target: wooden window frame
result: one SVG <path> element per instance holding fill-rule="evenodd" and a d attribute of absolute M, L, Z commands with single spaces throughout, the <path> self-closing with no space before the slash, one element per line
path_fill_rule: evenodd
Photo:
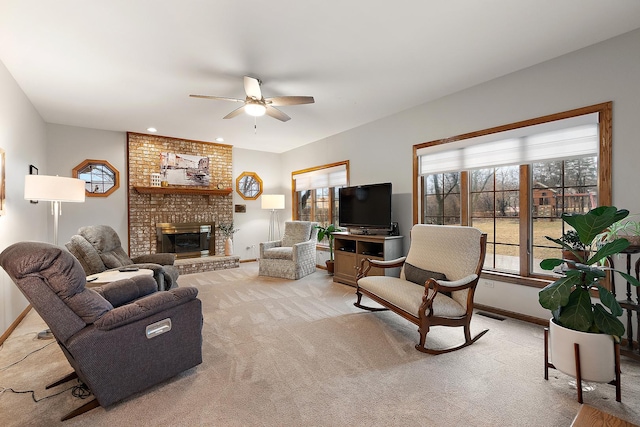
<path fill-rule="evenodd" d="M 459 135 L 448 138 L 413 145 L 413 201 L 413 224 L 418 224 L 423 210 L 422 201 L 422 178 L 419 174 L 419 161 L 418 150 L 425 148 L 516 129 L 594 113 L 598 114 L 599 137 L 598 156 L 598 206 L 611 205 L 612 201 L 612 101 L 602 103 L 522 121 Z M 549 280 L 534 276 L 483 271 L 483 276 L 504 282 L 536 287 L 545 287 Z M 531 274 L 528 266 L 523 268 L 524 263 L 528 264 L 528 237 L 532 228 L 531 218 L 529 214 L 520 218 L 520 242 L 527 242 L 527 245 L 520 245 L 520 254 L 521 274 Z M 531 207 L 528 193 L 521 192 L 520 201 L 520 211 L 529 213 Z M 468 225 L 469 207 L 463 203 L 461 207 L 461 225 Z M 526 167 L 521 167 L 520 178 L 522 182 L 529 182 L 531 171 Z M 461 174 L 461 192 L 469 192 L 467 174 Z"/>
<path fill-rule="evenodd" d="M 349 160 L 342 161 L 318 166 L 317 166 L 292 172 L 291 177 L 292 201 L 292 217 L 294 220 L 300 218 L 298 190 L 296 192 L 295 175 L 322 170 L 344 165 L 346 167 L 347 185 L 349 185 L 350 179 L 350 175 Z M 330 223 L 335 223 L 336 218 L 333 217 L 334 205 L 333 197 L 331 195 L 328 210 L 329 208 L 329 213 Z M 315 190 L 312 190 L 312 212 L 311 217 L 314 218 L 315 200 Z M 327 187 L 331 189 L 336 187 Z"/>

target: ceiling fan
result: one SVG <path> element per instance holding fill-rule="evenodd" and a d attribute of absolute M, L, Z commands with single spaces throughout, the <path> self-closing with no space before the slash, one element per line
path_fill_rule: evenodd
<path fill-rule="evenodd" d="M 190 95 L 190 97 L 238 102 L 244 103 L 244 105 L 226 115 L 223 119 L 230 119 L 239 115 L 244 112 L 252 116 L 258 117 L 265 114 L 284 122 L 290 120 L 289 116 L 275 107 L 315 103 L 313 96 L 283 96 L 264 98 L 261 92 L 261 81 L 254 77 L 244 76 L 244 87 L 246 95 L 245 99 L 203 95 Z"/>

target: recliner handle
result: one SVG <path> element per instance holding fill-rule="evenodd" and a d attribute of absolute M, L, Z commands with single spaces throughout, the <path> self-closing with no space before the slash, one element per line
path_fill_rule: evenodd
<path fill-rule="evenodd" d="M 154 323 L 146 327 L 146 335 L 147 339 L 153 338 L 170 331 L 172 326 L 170 317 Z"/>

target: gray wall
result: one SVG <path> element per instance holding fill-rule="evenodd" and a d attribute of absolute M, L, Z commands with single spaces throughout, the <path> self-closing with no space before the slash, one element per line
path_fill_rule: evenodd
<path fill-rule="evenodd" d="M 52 124 L 47 124 L 46 129 L 48 147 L 47 166 L 52 175 L 71 176 L 73 168 L 86 159 L 105 160 L 117 169 L 120 175 L 120 185 L 118 189 L 107 197 L 86 197 L 84 203 L 62 203 L 63 212 L 59 222 L 59 244 L 64 245 L 80 226 L 102 224 L 109 225 L 115 229 L 122 240 L 123 247 L 127 248 L 128 230 L 127 204 L 126 133 L 100 130 Z M 48 241 L 53 241 L 51 235 Z"/>
<path fill-rule="evenodd" d="M 242 260 L 256 259 L 259 255 L 259 243 L 268 240 L 270 211 L 261 209 L 261 198 L 254 200 L 244 200 L 235 189 L 235 179 L 243 172 L 254 172 L 263 180 L 263 194 L 285 194 L 286 206 L 284 210 L 278 212 L 281 230 L 283 230 L 283 222 L 291 218 L 290 195 L 290 183 L 282 181 L 280 155 L 266 152 L 234 148 L 233 153 L 233 201 L 234 205 L 240 204 L 246 206 L 246 213 L 234 213 L 234 226 L 240 230 L 233 236 L 234 246 L 234 253 Z"/>
<path fill-rule="evenodd" d="M 2 62 L 0 63 L 0 148 L 5 151 L 6 165 L 5 175 L 6 211 L 0 218 L 0 252 L 13 243 L 24 240 L 46 240 L 48 223 L 52 221 L 47 203 L 32 204 L 24 199 L 24 178 L 29 172 L 29 165 L 32 164 L 39 168 L 39 174 L 47 174 L 45 135 L 45 123 L 19 87 Z M 4 332 L 26 307 L 28 303 L 6 273 L 0 268 L 0 335 Z"/>

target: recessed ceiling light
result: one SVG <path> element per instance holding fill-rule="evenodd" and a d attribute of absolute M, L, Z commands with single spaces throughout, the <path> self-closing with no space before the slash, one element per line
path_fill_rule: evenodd
<path fill-rule="evenodd" d="M 220 137 L 218 137 L 214 139 L 216 140 L 214 141 L 219 142 L 224 142 L 224 138 Z"/>
<path fill-rule="evenodd" d="M 147 131 L 152 132 L 157 132 L 157 129 L 153 127 L 149 127 L 148 129 L 147 127 Z"/>

